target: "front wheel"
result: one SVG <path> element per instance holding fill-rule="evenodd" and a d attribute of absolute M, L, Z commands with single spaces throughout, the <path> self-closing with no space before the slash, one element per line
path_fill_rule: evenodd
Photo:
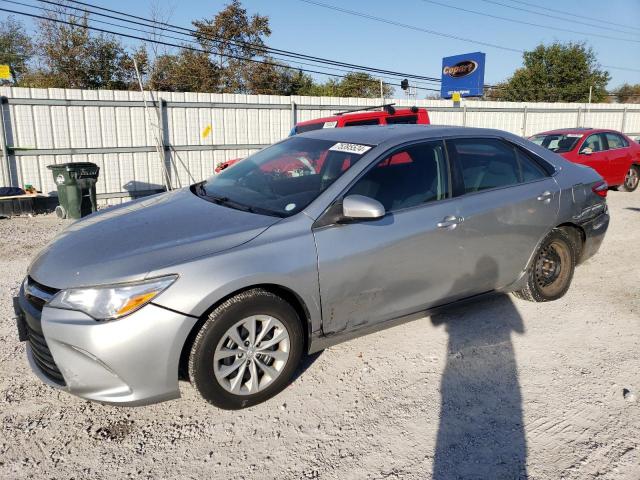
<path fill-rule="evenodd" d="M 629 170 L 625 176 L 624 183 L 616 188 L 619 190 L 626 192 L 632 192 L 637 189 L 638 185 L 640 182 L 640 166 L 636 165 L 632 165 Z"/>
<path fill-rule="evenodd" d="M 300 320 L 294 309 L 283 299 L 263 289 L 253 289 L 241 293 L 224 302 L 211 313 L 194 340 L 189 360 L 189 375 L 192 383 L 201 395 L 212 404 L 225 409 L 239 409 L 248 407 L 264 401 L 277 394 L 289 384 L 299 363 L 303 348 L 303 332 Z"/>
<path fill-rule="evenodd" d="M 568 290 L 574 273 L 576 261 L 576 247 L 569 235 L 560 229 L 554 229 L 543 240 L 526 274 L 526 283 L 523 289 L 513 292 L 516 297 L 529 301 L 540 302 L 552 301 L 561 298 Z"/>

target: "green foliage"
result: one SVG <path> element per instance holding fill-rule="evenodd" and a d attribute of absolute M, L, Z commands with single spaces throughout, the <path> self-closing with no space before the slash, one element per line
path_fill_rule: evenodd
<path fill-rule="evenodd" d="M 592 102 L 598 102 L 606 100 L 606 85 L 610 79 L 609 72 L 600 69 L 593 50 L 582 43 L 561 43 L 557 42 L 547 46 L 541 44 L 533 50 L 524 53 L 524 66 L 516 71 L 513 76 L 504 83 L 500 89 L 495 89 L 490 93 L 501 100 L 514 101 L 547 102 L 587 102 L 589 95 L 589 90 L 592 86 Z"/>
<path fill-rule="evenodd" d="M 616 96 L 617 101 L 621 103 L 640 103 L 640 84 L 631 85 L 626 83 L 619 88 L 614 92 Z"/>
<path fill-rule="evenodd" d="M 146 67 L 146 52 L 141 48 L 130 55 L 117 38 L 107 35 L 92 35 L 86 27 L 88 23 L 88 16 L 79 17 L 61 10 L 49 17 L 53 20 L 62 18 L 71 25 L 62 24 L 49 20 L 42 20 L 39 25 L 39 34 L 36 40 L 36 49 L 39 63 L 37 67 L 24 74 L 18 85 L 51 88 L 122 89 L 136 88 L 136 79 L 133 59 L 138 60 L 142 68 Z"/>
<path fill-rule="evenodd" d="M 30 37 L 24 33 L 24 25 L 10 16 L 8 18 L 0 22 L 0 64 L 9 65 L 14 81 L 20 82 L 23 74 L 28 70 L 28 63 L 33 55 L 33 46 Z"/>

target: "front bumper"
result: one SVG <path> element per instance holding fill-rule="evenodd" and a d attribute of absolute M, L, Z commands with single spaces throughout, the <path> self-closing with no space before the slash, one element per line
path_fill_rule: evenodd
<path fill-rule="evenodd" d="M 179 362 L 182 348 L 197 319 L 151 304 L 145 306 L 136 312 L 119 320 L 104 322 L 97 322 L 81 312 L 45 307 L 40 311 L 27 300 L 22 291 L 15 304 L 17 313 L 25 322 L 28 334 L 27 355 L 31 368 L 40 379 L 47 384 L 83 398 L 106 403 L 132 406 L 153 403 L 179 397 L 178 378 Z"/>

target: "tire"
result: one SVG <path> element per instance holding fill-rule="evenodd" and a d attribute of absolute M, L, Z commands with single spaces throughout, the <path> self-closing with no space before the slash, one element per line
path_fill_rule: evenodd
<path fill-rule="evenodd" d="M 241 293 L 227 300 L 213 310 L 195 338 L 189 358 L 189 379 L 203 398 L 219 408 L 231 410 L 246 408 L 265 401 L 277 394 L 289 384 L 301 359 L 304 342 L 303 330 L 300 319 L 292 306 L 280 297 L 263 289 L 252 289 Z"/>
<path fill-rule="evenodd" d="M 66 217 L 66 210 L 61 205 L 57 205 L 59 206 L 56 206 L 55 211 L 56 216 L 61 219 L 65 219 Z"/>
<path fill-rule="evenodd" d="M 624 181 L 624 183 L 616 187 L 616 190 L 626 192 L 632 192 L 636 190 L 640 181 L 640 166 L 636 165 L 632 165 L 626 175 Z"/>
<path fill-rule="evenodd" d="M 577 248 L 570 236 L 563 229 L 554 229 L 544 238 L 535 254 L 532 262 L 527 271 L 525 286 L 520 290 L 512 293 L 517 297 L 528 301 L 539 302 L 554 301 L 565 295 L 569 288 L 572 280 L 575 268 L 577 255 Z"/>

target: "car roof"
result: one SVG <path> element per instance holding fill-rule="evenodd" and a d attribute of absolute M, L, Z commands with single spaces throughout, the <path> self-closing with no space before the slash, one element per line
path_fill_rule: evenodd
<path fill-rule="evenodd" d="M 585 127 L 581 128 L 572 128 L 558 129 L 542 132 L 534 135 L 541 135 L 564 134 L 580 134 L 584 135 L 596 133 L 608 132 L 619 133 L 619 132 L 610 129 L 606 129 L 588 128 Z"/>
<path fill-rule="evenodd" d="M 402 143 L 415 140 L 423 140 L 452 136 L 489 136 L 514 137 L 510 133 L 500 130 L 453 126 L 414 124 L 400 124 L 396 125 L 357 126 L 346 128 L 332 128 L 315 130 L 297 135 L 302 137 L 326 140 L 373 145 L 379 145 L 383 143 Z"/>
<path fill-rule="evenodd" d="M 309 120 L 296 123 L 296 126 L 304 126 L 327 122 L 336 121 L 342 118 L 347 119 L 351 121 L 356 120 L 369 119 L 385 117 L 390 117 L 402 115 L 417 115 L 419 111 L 426 111 L 426 108 L 420 108 L 416 111 L 414 111 L 410 108 L 396 108 L 395 113 L 391 114 L 386 111 L 373 111 L 351 112 Z"/>

